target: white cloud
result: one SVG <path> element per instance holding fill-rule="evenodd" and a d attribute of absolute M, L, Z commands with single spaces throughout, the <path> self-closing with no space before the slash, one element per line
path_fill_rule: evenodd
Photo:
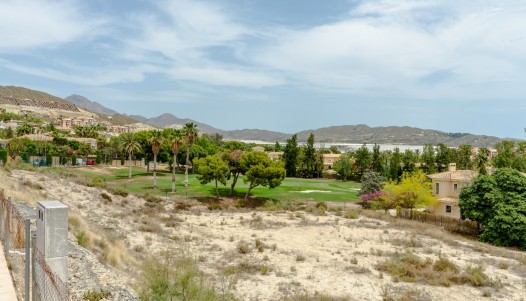
<path fill-rule="evenodd" d="M 362 94 L 393 95 L 426 98 L 438 98 L 444 96 L 481 97 L 493 97 L 502 93 L 502 85 L 515 86 L 515 94 L 519 93 L 520 83 L 525 81 L 526 43 L 524 29 L 526 25 L 526 3 L 513 1 L 505 1 L 498 4 L 470 4 L 453 2 L 421 1 L 367 1 L 351 10 L 346 20 L 302 30 L 291 30 L 276 38 L 273 44 L 253 51 L 253 55 L 259 63 L 281 71 L 292 78 L 322 87 L 344 89 Z M 419 86 L 422 78 L 434 79 L 428 76 L 443 70 L 448 70 L 449 79 L 444 76 L 432 85 Z"/>
<path fill-rule="evenodd" d="M 8 0 L 0 2 L 0 35 L 2 38 L 0 45 L 0 52 L 19 50 L 28 50 L 39 46 L 55 47 L 63 43 L 71 42 L 81 37 L 84 38 L 92 34 L 94 29 L 98 28 L 106 22 L 103 19 L 87 15 L 81 8 L 77 7 L 75 1 L 22 0 Z"/>
<path fill-rule="evenodd" d="M 59 70 L 51 68 L 39 67 L 35 67 L 14 63 L 4 60 L 0 60 L 0 65 L 11 70 L 27 74 L 54 80 L 90 86 L 101 86 L 115 83 L 138 82 L 143 80 L 145 72 L 155 71 L 156 67 L 146 66 L 136 66 L 128 68 L 116 68 L 105 70 L 101 70 L 97 68 L 92 68 L 80 66 L 72 66 L 71 70 Z"/>

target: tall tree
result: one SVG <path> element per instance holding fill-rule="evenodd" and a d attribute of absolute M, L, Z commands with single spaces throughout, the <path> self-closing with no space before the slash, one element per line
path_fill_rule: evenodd
<path fill-rule="evenodd" d="M 215 181 L 215 185 L 216 195 L 219 198 L 218 182 L 226 186 L 227 177 L 229 173 L 229 169 L 227 163 L 224 162 L 219 154 L 211 155 L 204 158 L 194 159 L 193 164 L 197 173 L 199 176 L 197 177 L 201 184 L 206 184 L 212 181 Z"/>
<path fill-rule="evenodd" d="M 396 147 L 391 155 L 389 163 L 389 176 L 390 180 L 394 181 L 398 181 L 400 178 L 402 174 L 402 170 L 401 166 L 402 162 L 402 156 L 398 147 Z"/>
<path fill-rule="evenodd" d="M 292 177 L 296 176 L 297 162 L 298 153 L 299 151 L 297 143 L 297 135 L 295 134 L 290 137 L 292 138 L 287 139 L 287 143 L 285 147 L 283 155 L 283 159 L 288 177 Z"/>
<path fill-rule="evenodd" d="M 480 238 L 484 241 L 490 242 L 499 246 L 516 246 L 526 251 L 526 177 L 516 170 L 509 168 L 501 168 L 491 175 L 483 175 L 475 178 L 473 185 L 462 189 L 459 200 L 459 204 L 463 216 L 476 221 L 484 225 L 483 233 Z"/>
<path fill-rule="evenodd" d="M 137 141 L 132 133 L 126 133 L 121 136 L 121 142 L 120 146 L 122 151 L 126 152 L 128 154 L 129 162 L 129 175 L 128 179 L 132 177 L 132 157 L 134 152 L 136 152 L 140 151 L 141 147 L 140 143 Z"/>
<path fill-rule="evenodd" d="M 378 173 L 382 173 L 384 172 L 384 168 L 379 145 L 375 144 L 373 147 L 372 159 L 371 166 L 371 170 Z"/>
<path fill-rule="evenodd" d="M 162 132 L 158 130 L 152 130 L 150 133 L 150 137 L 148 141 L 151 146 L 154 157 L 154 166 L 153 177 L 154 175 L 153 185 L 154 191 L 157 187 L 156 169 L 157 165 L 157 157 L 159 153 L 161 146 L 164 141 L 164 137 L 162 136 Z"/>
<path fill-rule="evenodd" d="M 423 169 L 425 173 L 429 174 L 434 173 L 436 172 L 435 155 L 435 151 L 434 147 L 430 144 L 425 144 L 423 150 L 421 157 L 421 161 L 423 164 Z"/>
<path fill-rule="evenodd" d="M 311 131 L 307 140 L 307 145 L 305 146 L 304 159 L 304 164 L 306 172 L 303 174 L 308 178 L 313 178 L 316 172 L 316 151 L 314 147 L 314 135 Z"/>
<path fill-rule="evenodd" d="M 229 195 L 233 195 L 234 191 L 239 175 L 244 172 L 240 164 L 241 156 L 242 156 L 244 152 L 242 150 L 238 149 L 236 150 L 228 151 L 223 154 L 223 160 L 227 163 L 230 170 L 230 174 L 232 178 L 232 181 Z"/>
<path fill-rule="evenodd" d="M 342 155 L 339 160 L 338 160 L 334 163 L 333 168 L 340 176 L 343 181 L 350 179 L 352 175 L 354 170 L 352 161 L 351 160 L 348 155 Z"/>
<path fill-rule="evenodd" d="M 187 123 L 186 123 L 183 129 L 183 133 L 186 141 L 186 146 L 187 150 L 186 151 L 185 172 L 185 190 L 187 194 L 188 188 L 188 166 L 190 162 L 190 150 L 196 139 L 198 134 L 197 126 L 195 125 L 191 122 Z"/>
<path fill-rule="evenodd" d="M 276 140 L 274 147 L 274 151 L 276 152 L 280 152 L 281 150 L 281 146 L 279 142 L 277 141 Z"/>
<path fill-rule="evenodd" d="M 477 155 L 475 156 L 475 160 L 474 164 L 480 175 L 486 175 L 487 173 L 486 167 L 487 167 L 489 160 L 490 155 L 490 151 L 486 148 L 480 148 L 478 151 Z"/>
<path fill-rule="evenodd" d="M 473 150 L 471 145 L 462 145 L 458 148 L 457 153 L 457 168 L 461 170 L 470 170 L 473 168 L 472 159 L 471 161 L 472 154 L 472 150 Z"/>
<path fill-rule="evenodd" d="M 496 144 L 495 147 L 497 150 L 497 154 L 493 160 L 493 166 L 497 168 L 506 168 L 506 167 L 510 168 L 512 167 L 515 155 L 514 153 L 515 143 L 512 141 L 506 141 L 506 140 Z"/>
<path fill-rule="evenodd" d="M 358 175 L 360 179 L 366 171 L 370 169 L 372 156 L 365 144 L 363 144 L 359 149 L 355 151 L 354 158 L 355 156 L 355 164 L 357 165 L 358 169 Z"/>
<path fill-rule="evenodd" d="M 179 151 L 179 148 L 183 141 L 183 135 L 181 131 L 182 130 L 174 129 L 169 129 L 168 134 L 169 139 L 170 143 L 170 148 L 172 152 L 173 156 L 172 169 L 172 193 L 176 192 L 175 191 L 176 185 L 176 170 L 178 166 L 177 161 L 177 155 Z"/>
<path fill-rule="evenodd" d="M 437 146 L 436 151 L 436 155 L 435 159 L 438 169 L 439 172 L 445 171 L 450 163 L 451 163 L 451 153 L 449 149 L 445 144 L 441 143 L 440 142 Z"/>
<path fill-rule="evenodd" d="M 280 186 L 286 175 L 286 171 L 281 162 L 270 160 L 266 153 L 260 152 L 246 152 L 241 158 L 240 164 L 243 170 L 245 170 L 245 182 L 250 184 L 245 197 L 245 201 L 247 201 L 251 190 L 258 186 L 267 186 L 270 188 L 274 188 Z"/>
<path fill-rule="evenodd" d="M 403 171 L 404 172 L 408 172 L 410 173 L 414 171 L 416 167 L 417 159 L 417 158 L 414 152 L 410 149 L 406 149 L 402 157 Z"/>

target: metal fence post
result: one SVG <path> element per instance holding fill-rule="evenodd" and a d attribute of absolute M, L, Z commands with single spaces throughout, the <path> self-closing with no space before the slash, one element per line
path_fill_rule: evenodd
<path fill-rule="evenodd" d="M 9 249 L 10 235 L 10 222 L 11 202 L 11 197 L 8 197 L 7 205 L 6 224 L 6 229 L 4 229 L 5 233 L 5 239 L 4 250 L 5 254 L 8 254 Z"/>
<path fill-rule="evenodd" d="M 0 189 L 0 197 L 2 201 L 0 204 L 0 241 L 3 240 L 3 217 L 4 213 L 3 211 L 4 203 L 4 189 Z"/>
<path fill-rule="evenodd" d="M 35 264 L 35 256 L 31 256 L 32 276 L 32 301 L 37 301 L 37 292 L 36 283 Z M 36 242 L 37 234 L 35 233 L 32 234 L 31 242 L 32 250 L 33 254 L 34 254 L 36 247 Z"/>
<path fill-rule="evenodd" d="M 25 301 L 29 301 L 30 281 L 30 219 L 26 219 L 25 222 L 25 294 L 24 299 Z"/>

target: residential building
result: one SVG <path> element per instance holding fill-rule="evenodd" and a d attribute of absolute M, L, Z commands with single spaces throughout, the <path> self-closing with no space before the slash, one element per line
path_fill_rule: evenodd
<path fill-rule="evenodd" d="M 283 152 L 267 152 L 268 157 L 272 160 L 275 161 L 281 159 L 283 155 Z"/>
<path fill-rule="evenodd" d="M 337 161 L 341 158 L 341 154 L 323 154 L 323 164 L 324 170 L 330 170 L 332 169 L 335 162 Z"/>
<path fill-rule="evenodd" d="M 432 214 L 457 218 L 461 218 L 461 214 L 459 204 L 459 195 L 462 188 L 472 185 L 473 179 L 478 176 L 478 172 L 470 170 L 456 170 L 456 163 L 451 163 L 448 167 L 448 171 L 429 175 L 427 177 L 432 180 L 432 186 L 433 194 L 438 200 L 437 204 L 428 208 Z"/>
<path fill-rule="evenodd" d="M 108 132 L 117 134 L 121 134 L 130 132 L 129 127 L 124 126 L 112 125 L 113 126 L 109 126 L 107 129 Z"/>

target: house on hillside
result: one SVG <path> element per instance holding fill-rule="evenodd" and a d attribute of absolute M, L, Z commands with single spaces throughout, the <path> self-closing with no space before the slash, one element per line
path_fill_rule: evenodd
<path fill-rule="evenodd" d="M 461 218 L 461 214 L 459 206 L 459 195 L 462 188 L 472 185 L 474 178 L 478 176 L 478 172 L 470 170 L 456 170 L 456 163 L 451 163 L 448 167 L 448 171 L 428 175 L 427 177 L 432 180 L 432 186 L 433 194 L 438 200 L 437 204 L 428 208 L 432 214 L 457 218 Z"/>
<path fill-rule="evenodd" d="M 324 170 L 332 170 L 333 168 L 334 163 L 340 159 L 341 155 L 342 154 L 323 154 L 323 166 Z"/>

